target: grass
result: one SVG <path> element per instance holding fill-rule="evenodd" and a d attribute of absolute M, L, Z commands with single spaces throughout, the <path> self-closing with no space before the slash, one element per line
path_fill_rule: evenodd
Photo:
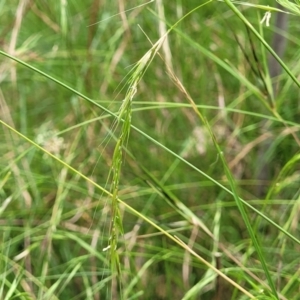
<path fill-rule="evenodd" d="M 298 42 L 297 36 L 298 2 L 279 1 L 289 12 L 288 45 L 284 57 L 278 57 L 270 45 L 273 34 L 277 31 L 272 22 L 278 10 L 270 0 L 263 4 L 223 1 L 188 2 L 176 1 L 168 3 L 160 1 L 126 3 L 122 1 L 63 1 L 51 3 L 21 0 L 17 3 L 1 1 L 0 118 L 0 171 L 1 278 L 0 299 L 282 299 L 298 299 L 299 292 L 299 119 Z M 268 69 L 269 52 L 275 56 L 283 70 L 279 78 L 271 78 Z M 260 22 L 268 9 L 272 12 L 270 28 Z M 277 94 L 273 89 L 275 80 L 279 87 Z M 262 179 L 261 174 L 266 168 L 268 176 Z"/>

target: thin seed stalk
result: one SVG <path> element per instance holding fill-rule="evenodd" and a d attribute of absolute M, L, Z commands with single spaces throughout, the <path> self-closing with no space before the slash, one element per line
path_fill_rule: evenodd
<path fill-rule="evenodd" d="M 121 133 L 114 150 L 112 166 L 112 189 L 111 187 L 112 195 L 112 201 L 110 233 L 110 243 L 109 243 L 111 267 L 113 274 L 116 270 L 119 277 L 121 274 L 121 269 L 119 257 L 117 251 L 118 238 L 120 234 L 123 234 L 123 229 L 120 211 L 118 204 L 118 194 L 120 177 L 123 158 L 123 148 L 125 147 L 129 137 L 131 124 L 132 101 L 137 91 L 138 84 L 161 45 L 163 39 L 161 39 L 139 60 L 135 66 L 131 76 L 128 82 L 129 86 L 128 90 L 120 108 L 117 121 L 118 123 L 122 122 L 122 126 Z"/>
<path fill-rule="evenodd" d="M 111 267 L 113 272 L 117 271 L 118 276 L 122 275 L 121 274 L 121 268 L 119 258 L 117 251 L 118 238 L 120 234 L 123 234 L 123 229 L 121 216 L 118 204 L 118 198 L 119 184 L 122 165 L 123 157 L 123 147 L 126 146 L 130 131 L 131 119 L 131 101 L 128 101 L 124 100 L 123 105 L 126 101 L 126 106 L 121 107 L 122 111 L 122 117 L 123 121 L 121 134 L 114 149 L 112 169 L 113 173 L 112 182 L 112 213 L 111 217 L 110 238 L 110 253 Z"/>

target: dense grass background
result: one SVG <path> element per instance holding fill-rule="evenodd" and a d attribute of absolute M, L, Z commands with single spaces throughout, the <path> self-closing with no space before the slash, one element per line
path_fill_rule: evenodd
<path fill-rule="evenodd" d="M 299 264 L 299 158 L 299 83 L 292 78 L 299 75 L 299 16 L 290 14 L 288 30 L 282 34 L 287 38 L 287 47 L 283 60 L 290 72 L 283 71 L 273 82 L 278 82 L 278 92 L 272 98 L 272 83 L 268 71 L 269 53 L 245 22 L 249 22 L 269 45 L 277 29 L 273 25 L 277 12 L 272 12 L 271 25 L 259 24 L 267 10 L 256 5 L 260 1 L 252 1 L 253 7 L 236 4 L 244 19 L 225 1 L 156 1 L 146 4 L 141 1 L 21 1 L 0 1 L 0 115 L 1 121 L 0 140 L 0 223 L 1 227 L 0 282 L 0 299 L 300 299 Z M 126 126 L 117 118 L 125 98 L 130 107 L 123 116 Z M 153 46 L 170 28 L 172 29 L 159 49 Z M 156 54 L 145 62 L 145 69 L 137 73 L 147 52 Z M 118 247 L 103 251 L 115 241 Z M 274 1 L 266 1 L 265 5 L 275 6 Z M 115 170 L 120 159 L 120 174 Z M 131 100 L 129 92 L 136 92 Z M 260 174 L 265 171 L 264 181 Z"/>

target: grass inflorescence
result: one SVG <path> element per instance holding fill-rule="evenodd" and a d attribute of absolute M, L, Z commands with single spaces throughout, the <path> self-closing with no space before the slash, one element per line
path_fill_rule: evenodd
<path fill-rule="evenodd" d="M 21 0 L 17 3 L 5 1 L 1 2 L 0 77 L 0 205 L 1 251 L 0 299 L 287 299 L 297 299 L 299 292 L 299 144 L 299 57 L 297 31 L 299 16 L 299 1 L 269 1 L 265 3 L 236 1 L 178 1 L 168 2 L 160 0 L 128 3 L 124 1 L 67 1 L 51 2 Z M 277 33 L 287 46 L 284 52 L 279 52 L 271 41 Z M 278 27 L 275 20 L 279 13 L 289 17 L 289 25 Z M 279 72 L 275 75 L 271 70 L 275 63 Z"/>

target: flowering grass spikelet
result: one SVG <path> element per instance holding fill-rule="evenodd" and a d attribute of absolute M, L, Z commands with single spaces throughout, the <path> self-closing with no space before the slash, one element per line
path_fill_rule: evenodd
<path fill-rule="evenodd" d="M 112 180 L 111 191 L 112 195 L 111 216 L 110 232 L 109 245 L 105 249 L 110 251 L 110 260 L 112 272 L 116 271 L 119 278 L 121 274 L 120 260 L 117 251 L 118 236 L 123 233 L 122 219 L 118 205 L 118 199 L 119 183 L 121 174 L 121 170 L 123 158 L 123 148 L 125 147 L 129 137 L 130 132 L 132 108 L 132 101 L 138 90 L 138 85 L 154 57 L 162 44 L 164 38 L 160 38 L 151 48 L 135 65 L 132 70 L 132 74 L 127 82 L 129 86 L 118 113 L 117 124 L 122 122 L 121 133 L 118 139 L 114 150 L 111 171 L 112 169 Z"/>

